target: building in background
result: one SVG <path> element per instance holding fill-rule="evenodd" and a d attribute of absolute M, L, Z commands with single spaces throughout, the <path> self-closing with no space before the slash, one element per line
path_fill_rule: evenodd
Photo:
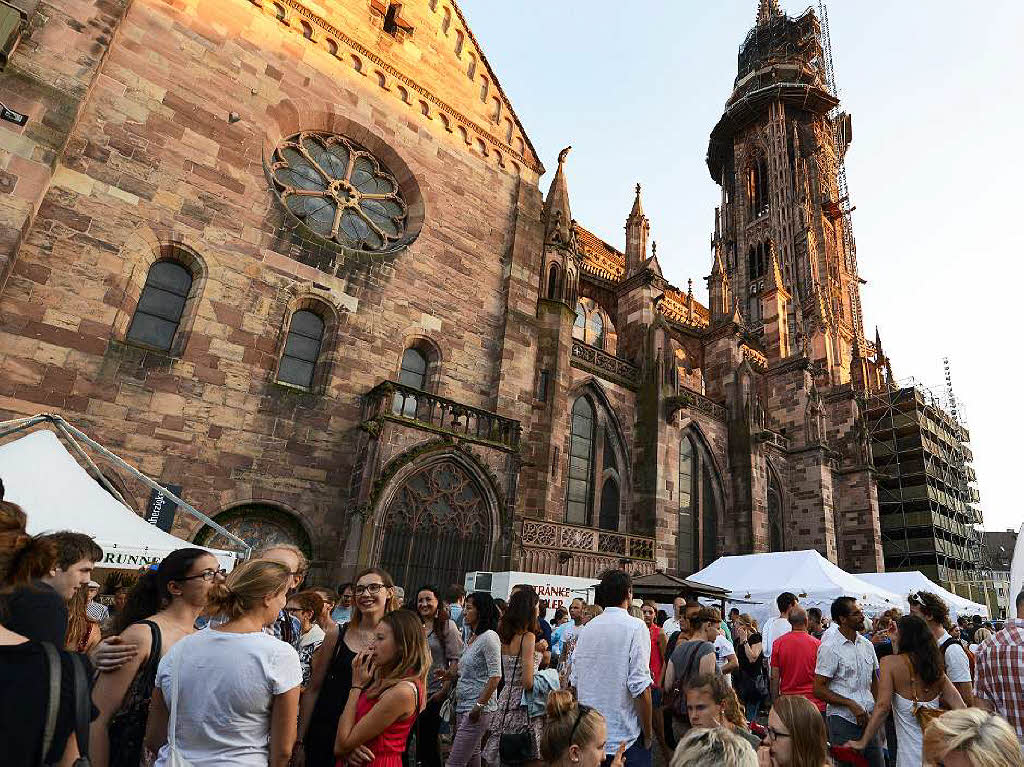
<path fill-rule="evenodd" d="M 638 184 L 622 244 L 605 243 L 572 216 L 568 148 L 562 151 L 546 195 L 538 188 L 544 167 L 482 47 L 453 0 L 250 0 L 87 0 L 71 6 L 39 0 L 0 79 L 0 99 L 29 118 L 25 126 L 0 121 L 0 193 L 0 418 L 56 410 L 256 546 L 290 540 L 309 552 L 316 577 L 349 575 L 366 564 L 384 565 L 402 585 L 461 582 L 465 572 L 518 570 L 590 577 L 610 566 L 689 575 L 724 554 L 814 548 L 851 572 L 878 570 L 885 564 L 868 403 L 897 393 L 880 341 L 866 339 L 843 159 L 853 137 L 851 118 L 838 107 L 826 19 L 810 9 L 793 18 L 764 0 L 738 54 L 736 79 L 708 144 L 707 167 L 720 191 L 704 306 L 691 282 L 663 273 Z M 213 532 L 181 517 L 174 533 L 216 546 Z M 149 492 L 127 490 L 140 510 Z"/>
<path fill-rule="evenodd" d="M 1017 542 L 1018 532 L 1013 530 L 1004 531 L 986 531 L 982 533 L 982 551 L 977 583 L 973 584 L 975 588 L 984 592 L 993 616 L 1005 618 L 1015 615 L 1014 601 L 1017 594 L 1011 593 L 1010 573 L 1013 556 Z"/>

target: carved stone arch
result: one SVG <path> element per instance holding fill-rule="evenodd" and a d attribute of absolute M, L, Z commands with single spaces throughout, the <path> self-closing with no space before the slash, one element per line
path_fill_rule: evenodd
<path fill-rule="evenodd" d="M 461 582 L 466 571 L 490 569 L 505 522 L 504 503 L 496 478 L 483 462 L 470 451 L 444 439 L 408 450 L 385 465 L 368 515 L 364 523 L 363 540 L 365 544 L 362 558 L 368 563 L 387 567 L 391 560 L 405 562 L 398 549 L 408 547 L 406 573 L 392 572 L 398 584 L 410 590 L 422 583 L 448 579 L 444 582 Z M 461 481 L 470 483 L 469 490 L 479 493 L 479 501 L 470 509 L 452 508 L 453 501 L 458 507 L 458 498 L 439 501 L 409 528 L 406 518 L 396 527 L 394 515 L 404 515 L 410 499 L 402 495 L 418 483 L 421 488 L 443 489 L 443 481 L 435 475 L 446 472 Z M 457 562 L 445 561 L 450 573 L 440 567 L 439 558 L 444 555 L 445 544 L 452 547 Z M 434 534 L 422 534 L 417 525 L 435 526 Z M 461 538 L 461 544 L 452 545 L 454 538 Z M 478 534 L 475 540 L 469 540 L 474 532 Z"/>
<path fill-rule="evenodd" d="M 261 150 L 264 169 L 270 168 L 275 150 L 282 140 L 301 132 L 319 132 L 343 135 L 362 146 L 391 172 L 398 184 L 407 209 L 404 236 L 391 250 L 379 251 L 376 255 L 385 255 L 399 251 L 409 246 L 418 238 L 424 222 L 427 198 L 432 192 L 421 187 L 415 175 L 400 153 L 376 132 L 352 119 L 350 106 L 342 104 L 326 104 L 307 96 L 295 96 L 283 99 L 267 109 L 263 123 Z M 290 216 L 275 198 L 272 182 L 267 187 L 267 209 L 280 211 L 285 217 Z"/>
<path fill-rule="evenodd" d="M 251 546 L 254 554 L 261 548 L 278 543 L 290 543 L 299 547 L 310 561 L 327 559 L 326 551 L 317 551 L 313 542 L 324 539 L 323 531 L 314 530 L 305 517 L 287 504 L 277 500 L 268 500 L 254 493 L 252 499 L 238 500 L 227 504 L 210 517 Z M 191 538 L 196 544 L 218 548 L 234 548 L 237 544 L 225 538 L 207 525 L 201 525 Z"/>
<path fill-rule="evenodd" d="M 771 460 L 766 457 L 765 462 L 765 494 L 765 511 L 768 551 L 783 551 L 787 550 L 785 533 L 786 529 L 786 498 L 780 476 Z"/>
<path fill-rule="evenodd" d="M 682 462 L 682 448 L 684 441 L 689 443 L 696 452 L 697 460 L 694 465 L 700 471 L 699 480 L 694 481 L 693 487 L 698 496 L 698 510 L 702 516 L 700 529 L 701 539 L 697 541 L 695 550 L 697 554 L 694 571 L 708 565 L 723 551 L 722 538 L 727 522 L 725 514 L 726 506 L 725 486 L 720 465 L 701 426 L 698 422 L 692 420 L 679 431 L 680 452 L 678 461 Z M 708 500 L 714 506 L 714 534 L 709 536 L 704 533 L 703 523 L 704 507 Z M 677 564 L 680 576 L 692 574 L 682 570 L 688 569 Z M 709 540 L 714 547 L 714 552 L 707 551 Z M 683 492 L 683 488 L 679 487 L 676 492 Z M 677 539 L 677 556 L 679 556 L 678 543 Z"/>

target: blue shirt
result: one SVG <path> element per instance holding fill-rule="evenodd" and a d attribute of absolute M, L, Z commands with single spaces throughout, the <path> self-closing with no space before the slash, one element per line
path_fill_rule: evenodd
<path fill-rule="evenodd" d="M 341 624 L 349 622 L 351 618 L 351 607 L 344 607 L 339 605 L 334 608 L 331 613 L 332 619 L 337 623 Z"/>

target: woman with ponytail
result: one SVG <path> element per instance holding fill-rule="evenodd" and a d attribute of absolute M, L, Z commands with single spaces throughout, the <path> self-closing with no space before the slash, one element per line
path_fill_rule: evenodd
<path fill-rule="evenodd" d="M 33 538 L 25 532 L 26 515 L 16 504 L 0 501 L 0 598 L 0 668 L 0 740 L 3 763 L 13 765 L 70 765 L 79 755 L 73 734 L 75 715 L 74 669 L 70 654 L 50 643 L 61 664 L 59 700 L 55 701 L 56 722 L 48 742 L 45 735 L 49 694 L 49 663 L 43 642 L 31 640 L 5 627 L 8 615 L 6 598 L 12 591 L 28 587 L 56 566 L 57 548 L 54 541 L 44 538 Z"/>
<path fill-rule="evenodd" d="M 209 613 L 227 618 L 224 624 L 203 629 L 177 642 L 159 663 L 145 740 L 147 748 L 158 752 L 156 767 L 185 763 L 197 767 L 287 767 L 295 741 L 298 699 L 302 676 L 297 650 L 263 630 L 276 622 L 286 603 L 293 576 L 290 567 L 270 560 L 251 560 L 237 567 L 224 582 L 214 584 L 207 597 Z"/>
<path fill-rule="evenodd" d="M 606 759 L 605 747 L 607 738 L 607 729 L 604 717 L 595 709 L 578 703 L 569 690 L 554 690 L 548 696 L 544 728 L 540 743 L 540 752 L 545 765 L 556 767 L 599 767 Z M 610 767 L 623 767 L 626 743 L 619 743 L 617 751 L 609 763 Z"/>
<path fill-rule="evenodd" d="M 90 735 L 90 758 L 93 767 L 139 767 L 148 714 L 159 661 L 178 641 L 193 633 L 196 619 L 206 606 L 209 592 L 224 576 L 217 559 L 207 551 L 196 548 L 183 548 L 172 552 L 154 569 L 147 570 L 131 589 L 124 607 L 113 620 L 112 629 L 127 644 L 137 646 L 137 653 L 125 664 L 116 670 L 100 674 L 94 689 L 93 699 L 100 715 L 92 723 Z"/>

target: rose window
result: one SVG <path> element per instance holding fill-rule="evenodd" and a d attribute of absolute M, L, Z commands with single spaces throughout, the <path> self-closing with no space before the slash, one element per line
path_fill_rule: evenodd
<path fill-rule="evenodd" d="M 302 132 L 285 139 L 275 150 L 269 171 L 276 190 L 284 206 L 317 235 L 349 249 L 372 252 L 387 251 L 399 245 L 405 236 L 408 210 L 397 181 L 387 167 L 365 148 L 345 136 L 316 132 Z"/>

